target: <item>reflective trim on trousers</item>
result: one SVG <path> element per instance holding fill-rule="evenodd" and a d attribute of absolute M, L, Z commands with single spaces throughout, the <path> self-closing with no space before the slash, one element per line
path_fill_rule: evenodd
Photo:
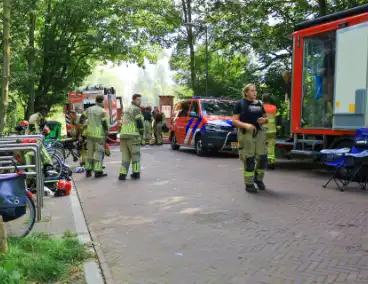
<path fill-rule="evenodd" d="M 249 172 L 244 170 L 243 172 L 244 178 L 244 183 L 247 184 L 254 184 L 254 179 L 255 173 L 253 172 Z"/>
<path fill-rule="evenodd" d="M 264 172 L 266 172 L 262 169 L 257 169 L 255 172 L 255 180 L 258 181 L 262 181 L 264 177 Z"/>

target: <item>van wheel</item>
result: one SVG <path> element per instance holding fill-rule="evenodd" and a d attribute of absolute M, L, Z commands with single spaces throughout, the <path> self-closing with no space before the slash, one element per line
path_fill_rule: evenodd
<path fill-rule="evenodd" d="M 178 150 L 180 149 L 180 145 L 177 144 L 176 137 L 174 133 L 172 134 L 171 143 L 171 149 L 174 150 Z"/>
<path fill-rule="evenodd" d="M 206 156 L 208 154 L 208 150 L 207 147 L 204 146 L 202 138 L 199 134 L 196 138 L 195 142 L 195 146 L 196 154 L 199 156 Z"/>

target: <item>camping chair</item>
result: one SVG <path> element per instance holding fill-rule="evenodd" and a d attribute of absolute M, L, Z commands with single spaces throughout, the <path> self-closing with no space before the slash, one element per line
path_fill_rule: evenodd
<path fill-rule="evenodd" d="M 323 187 L 326 188 L 333 179 L 338 188 L 342 191 L 352 182 L 355 182 L 359 184 L 362 190 L 366 190 L 367 181 L 368 177 L 365 173 L 368 165 L 368 129 L 362 128 L 361 129 L 357 129 L 353 148 L 350 150 L 349 148 L 335 149 L 325 149 L 320 152 L 322 155 L 324 164 L 335 168 L 333 174 Z"/>

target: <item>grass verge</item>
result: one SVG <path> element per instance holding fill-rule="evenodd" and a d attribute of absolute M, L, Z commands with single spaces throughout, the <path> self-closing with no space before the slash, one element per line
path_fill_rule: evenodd
<path fill-rule="evenodd" d="M 82 244 L 78 240 L 74 235 L 66 233 L 63 238 L 55 238 L 49 235 L 40 233 L 42 234 L 34 234 L 25 238 L 9 238 L 9 252 L 5 254 L 0 254 L 0 279 L 1 284 L 52 283 L 84 283 L 83 278 L 83 269 L 82 265 L 85 260 L 93 257 L 93 254 Z"/>

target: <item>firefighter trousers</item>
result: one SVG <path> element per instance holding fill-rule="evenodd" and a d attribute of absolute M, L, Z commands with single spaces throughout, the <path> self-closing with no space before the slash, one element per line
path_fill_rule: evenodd
<path fill-rule="evenodd" d="M 272 165 L 273 164 L 275 164 L 276 160 L 275 152 L 276 136 L 276 132 L 272 132 L 274 133 L 266 133 L 267 149 L 267 151 L 268 163 Z"/>
<path fill-rule="evenodd" d="M 140 173 L 140 143 L 139 139 L 120 139 L 120 150 L 122 153 L 122 161 L 120 169 L 120 174 L 125 175 L 127 175 L 129 170 L 130 164 L 132 164 L 132 172 L 135 173 Z"/>
<path fill-rule="evenodd" d="M 160 121 L 159 123 L 155 123 L 154 125 L 154 129 L 155 143 L 159 145 L 162 145 L 163 144 L 162 127 L 163 125 Z"/>
<path fill-rule="evenodd" d="M 85 165 L 87 160 L 87 143 L 86 141 L 82 141 L 81 144 L 80 152 L 81 156 L 81 165 Z"/>
<path fill-rule="evenodd" d="M 264 173 L 267 166 L 267 153 L 266 136 L 263 130 L 252 131 L 246 130 L 245 132 L 241 129 L 238 130 L 239 154 L 239 159 L 243 162 L 244 166 L 243 175 L 245 184 L 249 185 L 253 184 L 258 181 L 262 181 L 264 177 Z"/>
<path fill-rule="evenodd" d="M 152 121 L 146 120 L 144 122 L 144 133 L 143 138 L 145 141 L 150 140 L 151 140 L 152 136 Z"/>
<path fill-rule="evenodd" d="M 53 166 L 53 163 L 52 158 L 50 154 L 42 143 L 38 142 L 38 144 L 40 147 L 40 153 L 41 163 L 44 165 L 48 165 Z M 28 165 L 35 164 L 34 158 L 35 154 L 33 151 L 26 151 L 24 154 L 25 164 Z M 33 170 L 29 169 L 29 171 L 34 171 L 34 168 Z"/>
<path fill-rule="evenodd" d="M 93 171 L 99 173 L 103 172 L 103 162 L 105 147 L 105 138 L 101 138 L 87 137 L 87 160 L 85 164 L 85 167 L 86 171 Z"/>

